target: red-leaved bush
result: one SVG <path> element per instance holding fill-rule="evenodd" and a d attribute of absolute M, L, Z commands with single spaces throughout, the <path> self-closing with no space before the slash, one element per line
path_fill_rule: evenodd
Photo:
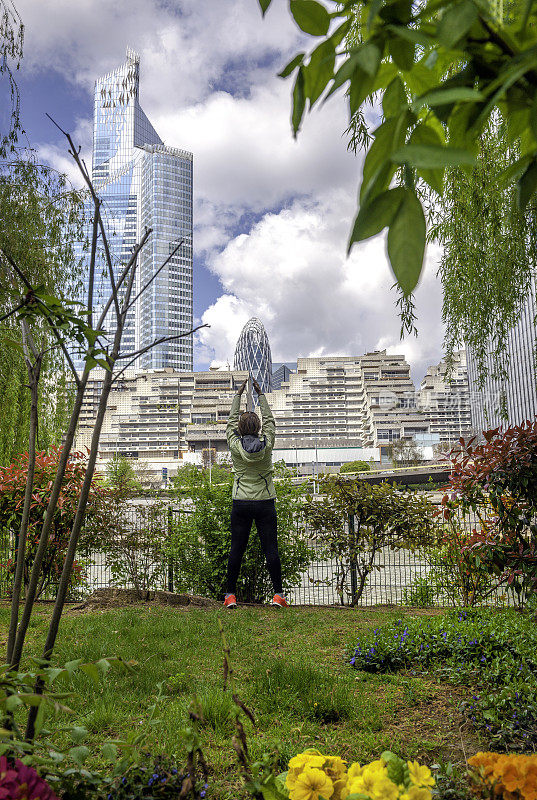
<path fill-rule="evenodd" d="M 476 443 L 475 436 L 467 441 L 460 439 L 460 448 L 451 452 L 452 472 L 448 489 L 442 501 L 442 516 L 447 521 L 453 520 L 458 508 L 464 513 L 472 511 L 479 521 L 468 534 L 464 547 L 478 559 L 516 594 L 522 605 L 537 589 L 537 416 L 535 420 L 511 427 L 504 431 L 498 428 L 484 432 L 485 443 Z"/>
<path fill-rule="evenodd" d="M 42 596 L 47 589 L 53 591 L 60 577 L 68 541 L 86 468 L 87 458 L 83 452 L 75 452 L 70 457 L 55 514 L 39 582 L 37 597 Z M 6 468 L 0 468 L 0 545 L 3 558 L 0 565 L 9 574 L 14 571 L 16 548 L 23 509 L 28 462 L 28 455 L 23 453 L 17 461 Z M 47 507 L 61 451 L 57 448 L 37 453 L 24 571 L 24 584 L 26 587 L 35 555 L 43 519 Z M 110 517 L 110 492 L 95 479 L 90 495 L 87 512 L 87 523 L 80 544 L 80 551 L 84 552 L 90 548 L 94 530 L 105 525 Z M 72 588 L 83 583 L 85 576 L 83 565 L 75 559 L 71 581 Z"/>

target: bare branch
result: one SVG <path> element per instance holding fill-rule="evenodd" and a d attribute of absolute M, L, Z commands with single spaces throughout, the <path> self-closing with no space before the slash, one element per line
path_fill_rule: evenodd
<path fill-rule="evenodd" d="M 94 279 L 95 270 L 96 250 L 98 231 L 98 223 L 97 216 L 94 214 L 92 233 L 91 249 L 89 271 L 88 300 L 87 298 L 88 322 L 90 329 L 93 324 L 93 301 Z"/>
<path fill-rule="evenodd" d="M 194 333 L 203 328 L 210 327 L 208 324 L 203 324 L 187 332 L 178 335 L 167 337 L 163 337 L 155 341 L 149 345 L 134 353 L 129 353 L 117 356 L 116 361 L 123 358 L 127 358 L 132 357 L 130 362 L 114 376 L 113 383 L 136 361 L 138 357 L 154 347 L 160 344 L 186 337 Z"/>
<path fill-rule="evenodd" d="M 18 305 L 18 306 L 7 313 L 0 317 L 0 323 L 5 321 L 6 320 L 11 316 L 21 309 L 27 304 L 25 300 Z"/>
<path fill-rule="evenodd" d="M 169 255 L 158 270 L 156 272 L 149 280 L 134 299 L 129 305 L 127 309 L 128 310 L 134 305 L 137 300 L 146 290 L 156 278 L 167 264 L 180 248 L 184 242 L 183 238 L 179 243 Z"/>

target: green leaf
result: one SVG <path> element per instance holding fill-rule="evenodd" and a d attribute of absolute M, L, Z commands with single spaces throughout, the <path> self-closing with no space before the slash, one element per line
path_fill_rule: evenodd
<path fill-rule="evenodd" d="M 374 133 L 374 139 L 365 158 L 360 196 L 362 203 L 365 199 L 366 192 L 372 183 L 378 176 L 383 174 L 383 181 L 389 182 L 395 170 L 391 161 L 391 154 L 405 142 L 408 114 L 404 112 L 401 116 L 389 118 Z M 388 185 L 380 185 L 377 194 Z"/>
<path fill-rule="evenodd" d="M 397 281 L 405 296 L 409 296 L 413 291 L 418 283 L 422 268 L 425 246 L 426 227 L 424 214 L 420 203 L 414 192 L 408 188 L 404 188 L 404 196 L 397 212 L 389 228 L 387 242 L 387 248 L 391 266 Z"/>
<path fill-rule="evenodd" d="M 526 155 L 517 160 L 499 173 L 496 177 L 497 184 L 507 186 L 514 180 L 518 181 L 524 171 L 533 158 L 533 155 Z"/>
<path fill-rule="evenodd" d="M 88 735 L 88 731 L 85 727 L 81 726 L 74 726 L 70 731 L 71 737 L 74 743 L 78 745 L 86 739 Z"/>
<path fill-rule="evenodd" d="M 360 107 L 366 98 L 372 93 L 374 85 L 374 79 L 358 67 L 353 74 L 351 81 L 349 92 L 349 109 L 351 118 Z"/>
<path fill-rule="evenodd" d="M 101 746 L 101 752 L 104 758 L 112 762 L 116 761 L 118 753 L 118 749 L 117 746 L 110 742 L 108 742 Z"/>
<path fill-rule="evenodd" d="M 22 701 L 17 694 L 11 694 L 6 697 L 5 702 L 5 707 L 7 711 L 12 712 L 18 707 L 22 705 Z"/>
<path fill-rule="evenodd" d="M 296 67 L 302 65 L 305 53 L 301 52 L 296 55 L 283 69 L 278 75 L 279 77 L 284 78 L 288 77 L 292 73 Z"/>
<path fill-rule="evenodd" d="M 472 102 L 476 103 L 484 99 L 483 94 L 477 90 L 466 87 L 452 87 L 454 88 L 439 89 L 433 90 L 422 95 L 415 100 L 412 106 L 412 110 L 417 113 L 424 105 L 432 107 L 460 102 Z"/>
<path fill-rule="evenodd" d="M 315 0 L 290 0 L 290 10 L 298 26 L 305 32 L 314 36 L 325 36 L 328 32 L 330 21 L 330 17 L 326 8 Z"/>
<path fill-rule="evenodd" d="M 443 148 L 444 142 L 438 131 L 431 124 L 424 122 L 420 122 L 416 127 L 412 133 L 409 142 L 409 146 L 418 145 L 423 145 Z M 427 182 L 430 187 L 440 195 L 443 193 L 444 171 L 444 167 L 431 168 L 419 167 L 419 175 Z"/>
<path fill-rule="evenodd" d="M 440 145 L 426 144 L 407 144 L 393 153 L 392 160 L 396 163 L 401 164 L 406 163 L 413 167 L 429 169 L 443 168 L 447 166 L 455 166 L 466 165 L 473 166 L 475 163 L 475 157 L 465 149 L 446 147 Z"/>
<path fill-rule="evenodd" d="M 272 0 L 258 0 L 261 8 L 262 13 L 263 17 L 271 4 Z"/>
<path fill-rule="evenodd" d="M 385 191 L 373 198 L 371 202 L 366 205 L 362 204 L 355 219 L 348 246 L 349 254 L 354 243 L 375 236 L 384 228 L 389 226 L 394 218 L 404 197 L 404 190 L 401 186 Z"/>
<path fill-rule="evenodd" d="M 399 38 L 403 39 L 413 44 L 429 47 L 434 43 L 434 38 L 422 31 L 400 25 L 391 24 L 386 26 L 387 30 Z"/>
<path fill-rule="evenodd" d="M 518 182 L 517 189 L 517 203 L 520 211 L 524 211 L 529 201 L 537 189 L 537 160 L 534 160 L 528 167 Z"/>
<path fill-rule="evenodd" d="M 68 752 L 69 757 L 76 763 L 80 766 L 85 762 L 90 754 L 89 748 L 83 745 L 71 748 Z"/>
<path fill-rule="evenodd" d="M 529 123 L 534 137 L 537 141 L 537 92 L 536 92 L 533 99 L 529 113 Z"/>
<path fill-rule="evenodd" d="M 304 74 L 303 67 L 300 67 L 298 71 L 294 86 L 293 95 L 292 124 L 294 138 L 296 138 L 303 117 L 305 106 Z"/>
<path fill-rule="evenodd" d="M 320 44 L 312 53 L 309 64 L 304 68 L 305 82 L 305 95 L 310 99 L 310 107 L 312 107 L 324 90 L 329 80 L 333 77 L 333 73 L 335 61 L 335 49 L 333 43 L 328 39 Z"/>
<path fill-rule="evenodd" d="M 388 46 L 389 54 L 399 69 L 406 71 L 411 70 L 414 63 L 415 53 L 415 45 L 409 41 L 398 37 L 394 37 L 389 39 Z"/>
<path fill-rule="evenodd" d="M 383 94 L 382 105 L 385 118 L 395 116 L 400 113 L 403 107 L 408 105 L 407 98 L 403 83 L 399 76 L 396 76 L 391 82 Z"/>
<path fill-rule="evenodd" d="M 444 46 L 449 49 L 453 48 L 468 32 L 476 20 L 478 15 L 478 11 L 476 6 L 472 0 L 463 0 L 460 2 L 455 3 L 445 11 L 437 27 L 437 37 Z"/>
<path fill-rule="evenodd" d="M 372 42 L 368 42 L 359 47 L 355 54 L 358 65 L 370 76 L 375 76 L 379 67 L 382 54 L 379 48 Z"/>

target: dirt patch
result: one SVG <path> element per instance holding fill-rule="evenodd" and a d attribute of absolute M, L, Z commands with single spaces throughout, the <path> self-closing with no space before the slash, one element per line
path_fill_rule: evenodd
<path fill-rule="evenodd" d="M 409 707 L 401 697 L 401 707 L 395 709 L 395 719 L 386 720 L 385 731 L 400 743 L 402 753 L 406 743 L 415 745 L 418 738 L 423 742 L 422 748 L 413 757 L 427 759 L 434 753 L 434 757 L 444 762 L 465 763 L 468 757 L 480 749 L 479 739 L 469 723 L 464 720 L 459 709 L 462 700 L 467 699 L 469 692 L 468 688 L 451 685 L 431 685 L 426 697 Z"/>
<path fill-rule="evenodd" d="M 220 606 L 218 602 L 211 599 L 195 595 L 175 593 L 161 590 L 143 592 L 142 596 L 135 589 L 104 588 L 96 590 L 82 603 L 73 605 L 66 609 L 67 613 L 99 610 L 137 605 L 172 606 L 182 610 L 190 610 L 198 608 L 214 609 Z"/>

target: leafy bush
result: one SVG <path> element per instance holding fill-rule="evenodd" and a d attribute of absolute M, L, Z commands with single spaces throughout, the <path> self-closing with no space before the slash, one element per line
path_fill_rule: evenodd
<path fill-rule="evenodd" d="M 479 552 L 468 546 L 472 535 L 462 528 L 458 516 L 454 514 L 439 530 L 437 546 L 424 549 L 423 557 L 429 565 L 426 577 L 419 576 L 413 580 L 411 587 L 404 590 L 404 601 L 410 605 L 424 606 L 433 605 L 438 602 L 455 607 L 479 605 L 498 590 L 499 584 L 498 580 L 490 571 L 487 565 L 481 558 Z"/>
<path fill-rule="evenodd" d="M 310 498 L 305 507 L 305 515 L 323 547 L 325 556 L 336 560 L 336 589 L 343 605 L 345 592 L 351 595 L 351 604 L 357 604 L 367 584 L 368 577 L 374 569 L 382 569 L 374 562 L 383 548 L 397 549 L 406 548 L 413 550 L 433 542 L 436 530 L 433 518 L 433 508 L 426 498 L 403 490 L 395 484 L 383 483 L 375 486 L 360 480 L 352 481 L 337 477 L 324 479 L 321 483 L 321 492 L 324 498 L 319 502 Z M 353 573 L 356 577 L 356 586 L 352 585 Z"/>
<path fill-rule="evenodd" d="M 113 583 L 120 586 L 133 586 L 140 598 L 145 597 L 150 589 L 159 588 L 163 585 L 168 568 L 166 550 L 170 526 L 166 501 L 152 501 L 145 503 L 133 503 L 128 492 L 119 491 L 111 493 L 115 500 L 114 524 L 105 528 L 95 542 L 99 549 L 106 557 L 106 563 L 110 567 Z"/>
<path fill-rule="evenodd" d="M 476 445 L 474 437 L 467 442 L 461 441 L 461 448 L 452 454 L 452 473 L 449 491 L 442 500 L 443 508 L 442 515 L 446 521 L 452 520 L 460 508 L 464 513 L 472 511 L 478 515 L 479 520 L 463 549 L 483 563 L 491 574 L 497 577 L 499 582 L 506 583 L 520 606 L 524 606 L 537 590 L 537 416 L 534 421 L 509 428 L 504 432 L 498 429 L 484 432 L 485 444 Z"/>
<path fill-rule="evenodd" d="M 461 705 L 462 712 L 496 747 L 525 750 L 537 745 L 537 631 L 528 619 L 510 610 L 494 614 L 488 609 L 469 609 L 452 612 L 424 623 L 423 619 L 400 620 L 377 629 L 359 641 L 349 654 L 350 664 L 355 668 L 368 672 L 381 673 L 411 668 L 434 671 L 436 675 L 456 683 L 475 687 L 471 697 Z"/>
<path fill-rule="evenodd" d="M 174 562 L 174 579 L 177 590 L 193 592 L 218 599 L 224 597 L 227 569 L 227 562 L 231 541 L 230 521 L 232 504 L 232 475 L 228 472 L 226 481 L 218 484 L 209 483 L 208 470 L 187 470 L 179 476 L 176 494 L 183 499 L 182 513 L 175 516 L 167 551 Z M 293 485 L 289 471 L 276 464 L 276 476 L 280 479 L 276 482 L 278 525 L 278 545 L 281 562 L 284 591 L 295 585 L 301 573 L 312 562 L 313 554 L 300 525 L 301 488 Z M 258 537 L 253 531 L 243 561 L 237 587 L 238 598 L 254 602 L 261 602 L 272 596 L 273 591 Z"/>
<path fill-rule="evenodd" d="M 361 460 L 353 461 L 342 464 L 340 471 L 341 474 L 358 472 L 367 472 L 371 470 L 371 466 L 368 462 Z"/>
<path fill-rule="evenodd" d="M 44 559 L 37 591 L 38 598 L 47 592 L 54 594 L 60 578 L 72 524 L 74 520 L 80 492 L 85 475 L 87 457 L 80 451 L 70 456 Z M 15 571 L 14 556 L 22 517 L 28 464 L 28 454 L 23 454 L 17 461 L 5 468 L 0 467 L 0 545 L 5 554 L 12 550 L 14 555 L 1 566 L 10 575 Z M 39 452 L 36 456 L 35 474 L 24 568 L 24 585 L 27 585 L 38 544 L 41 526 L 48 503 L 61 451 L 52 448 L 49 452 Z M 89 498 L 85 530 L 80 541 L 79 552 L 83 554 L 91 548 L 96 529 L 105 532 L 113 522 L 111 494 L 95 480 Z M 74 562 L 71 580 L 71 589 L 85 583 L 84 561 L 79 559 Z"/>

